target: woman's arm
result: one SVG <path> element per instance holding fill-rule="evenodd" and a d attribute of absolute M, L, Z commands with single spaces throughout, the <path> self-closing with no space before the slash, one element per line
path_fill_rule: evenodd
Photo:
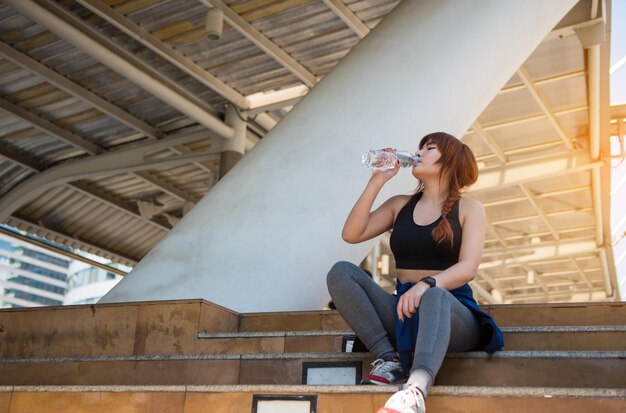
<path fill-rule="evenodd" d="M 478 201 L 464 198 L 463 212 L 464 218 L 462 228 L 462 239 L 458 263 L 433 276 L 436 280 L 437 286 L 449 290 L 457 288 L 474 279 L 481 259 L 486 232 L 486 219 L 484 206 Z M 418 307 L 422 296 L 430 287 L 423 282 L 418 282 L 408 291 L 400 297 L 397 308 L 398 317 L 401 321 L 405 315 L 410 318 Z"/>
<path fill-rule="evenodd" d="M 366 187 L 352 209 L 346 220 L 342 233 L 342 237 L 346 242 L 354 244 L 362 242 L 373 238 L 383 233 L 391 228 L 393 224 L 395 207 L 397 200 L 402 196 L 396 196 L 389 199 L 373 212 L 370 212 L 376 198 L 382 188 L 386 182 L 398 173 L 401 166 L 397 165 L 393 170 L 375 170 Z"/>

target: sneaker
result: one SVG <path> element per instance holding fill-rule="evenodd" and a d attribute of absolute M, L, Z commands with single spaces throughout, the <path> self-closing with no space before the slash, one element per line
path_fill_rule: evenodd
<path fill-rule="evenodd" d="M 403 383 L 406 379 L 406 377 L 400 363 L 397 361 L 385 361 L 382 359 L 377 359 L 372 364 L 373 368 L 371 372 L 362 379 L 361 384 L 365 384 L 386 385 Z"/>
<path fill-rule="evenodd" d="M 377 413 L 425 413 L 425 400 L 420 390 L 415 386 L 408 386 L 402 390 L 397 392 L 390 397 L 383 407 L 378 410 Z"/>

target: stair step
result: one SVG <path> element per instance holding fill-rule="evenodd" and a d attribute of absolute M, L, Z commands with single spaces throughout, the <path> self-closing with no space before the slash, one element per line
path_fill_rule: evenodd
<path fill-rule="evenodd" d="M 615 325 L 626 325 L 626 302 L 604 302 L 599 303 L 518 304 L 514 305 L 482 305 L 481 309 L 492 316 L 497 322 L 500 327 L 519 326 L 555 326 L 559 325 L 570 326 Z M 240 331 L 308 330 L 333 330 L 350 329 L 337 310 L 325 311 L 252 313 L 240 314 Z"/>
<path fill-rule="evenodd" d="M 367 353 L 280 353 L 282 354 L 194 355 L 57 357 L 0 359 L 0 385 L 61 384 L 91 385 L 112 384 L 302 384 L 304 367 L 320 367 L 321 363 L 351 365 L 363 372 L 368 372 L 373 358 Z M 601 352 L 504 351 L 489 355 L 483 352 L 451 353 L 445 359 L 435 384 L 469 386 L 474 385 L 507 386 L 580 387 L 626 388 L 626 352 Z"/>
<path fill-rule="evenodd" d="M 293 335 L 258 337 L 258 341 L 251 345 L 252 339 L 236 337 L 206 340 L 198 338 L 198 332 L 241 333 L 264 331 L 327 331 L 350 330 L 338 311 L 314 311 L 279 313 L 260 313 L 240 314 L 202 300 L 180 300 L 148 302 L 0 310 L 0 357 L 155 354 L 257 353 L 304 352 L 333 352 L 342 350 L 342 336 Z M 626 326 L 626 303 L 586 303 L 574 304 L 484 306 L 483 309 L 492 314 L 503 328 L 523 326 Z M 507 350 L 623 350 L 624 336 L 618 331 L 580 331 L 581 338 L 570 338 L 568 332 L 506 333 Z"/>
<path fill-rule="evenodd" d="M 210 386 L 12 386 L 0 387 L 0 407 L 7 406 L 2 412 L 13 413 L 28 411 L 45 411 L 49 413 L 66 412 L 69 405 L 75 413 L 93 413 L 94 409 L 98 411 L 159 411 L 178 412 L 204 411 L 210 405 L 211 411 L 237 413 L 251 413 L 255 401 L 272 398 L 288 398 L 306 403 L 307 397 L 313 402 L 317 413 L 346 412 L 372 412 L 382 405 L 399 386 L 322 386 L 248 385 Z M 489 413 L 504 412 L 548 411 L 552 413 L 575 413 L 593 411 L 608 413 L 622 412 L 626 410 L 626 390 L 597 388 L 591 389 L 569 388 L 432 386 L 426 404 L 428 413 L 457 412 L 455 411 Z"/>
<path fill-rule="evenodd" d="M 550 326 L 506 327 L 502 328 L 505 338 L 505 350 L 530 350 L 540 351 L 544 350 L 561 351 L 618 351 L 626 349 L 626 326 Z M 268 353 L 276 350 L 276 346 L 268 346 L 270 339 L 283 340 L 283 352 L 329 352 L 346 350 L 343 345 L 344 337 L 352 337 L 356 334 L 350 330 L 311 330 L 309 331 L 277 331 L 231 332 L 222 333 L 202 332 L 198 334 L 198 338 L 213 343 L 202 347 L 208 349 L 230 353 L 250 353 L 261 352 L 264 347 L 269 349 Z"/>

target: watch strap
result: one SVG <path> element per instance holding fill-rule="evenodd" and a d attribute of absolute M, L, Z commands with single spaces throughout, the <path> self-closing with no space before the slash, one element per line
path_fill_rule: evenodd
<path fill-rule="evenodd" d="M 423 277 L 420 281 L 421 281 L 429 285 L 430 288 L 436 287 L 436 279 L 432 277 L 428 276 L 427 277 Z"/>

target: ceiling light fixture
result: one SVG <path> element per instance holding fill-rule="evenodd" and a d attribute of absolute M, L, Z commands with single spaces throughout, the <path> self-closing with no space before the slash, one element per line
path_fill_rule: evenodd
<path fill-rule="evenodd" d="M 223 29 L 223 17 L 224 15 L 222 10 L 214 7 L 208 9 L 206 16 L 206 20 L 205 29 L 206 37 L 211 40 L 219 40 L 221 37 Z"/>

